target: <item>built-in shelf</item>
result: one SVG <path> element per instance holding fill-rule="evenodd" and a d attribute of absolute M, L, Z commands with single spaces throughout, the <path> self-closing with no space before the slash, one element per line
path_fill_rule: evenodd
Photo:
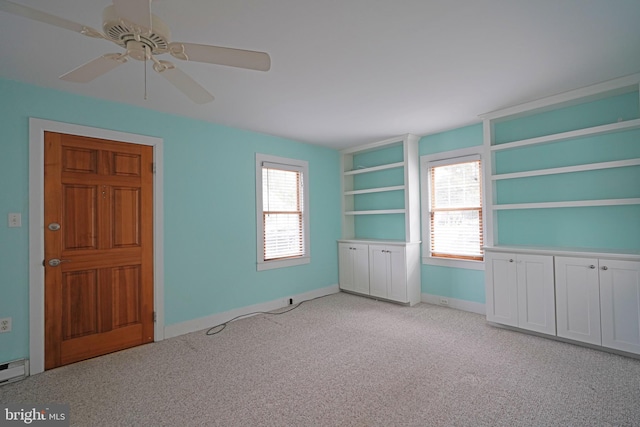
<path fill-rule="evenodd" d="M 383 210 L 371 210 L 351 211 L 347 211 L 343 214 L 348 215 L 371 215 L 394 214 L 403 214 L 407 211 L 404 209 L 385 209 Z"/>
<path fill-rule="evenodd" d="M 554 202 L 518 203 L 520 204 L 496 204 L 492 205 L 492 210 L 506 210 L 529 209 L 561 208 L 580 207 L 603 206 L 632 205 L 636 205 L 640 204 L 640 198 L 625 198 L 623 199 L 611 199 L 589 200 L 568 201 Z"/>
<path fill-rule="evenodd" d="M 483 124 L 485 155 L 484 160 L 485 196 L 487 212 L 482 222 L 486 225 L 485 244 L 489 247 L 501 245 L 499 221 L 505 219 L 513 230 L 510 238 L 519 240 L 512 243 L 525 243 L 530 241 L 555 242 L 558 237 L 544 235 L 531 239 L 536 232 L 521 233 L 522 228 L 535 227 L 537 232 L 545 233 L 544 222 L 548 221 L 549 231 L 567 224 L 572 229 L 563 241 L 568 244 L 575 242 L 592 242 L 596 238 L 592 236 L 580 238 L 582 232 L 588 233 L 590 225 L 607 227 L 617 230 L 624 226 L 615 223 L 617 217 L 607 215 L 622 209 L 636 209 L 640 204 L 640 196 L 628 192 L 619 194 L 603 193 L 608 188 L 634 188 L 635 182 L 625 178 L 632 168 L 640 167 L 640 158 L 637 154 L 637 132 L 640 128 L 640 120 L 637 109 L 637 97 L 640 87 L 640 73 L 481 115 Z M 584 179 L 584 185 L 571 179 L 567 180 L 568 185 L 580 186 L 580 195 L 573 196 L 569 189 L 542 202 L 549 180 L 530 180 L 521 189 L 527 193 L 515 193 L 518 182 L 509 180 L 549 176 L 558 178 L 557 185 L 561 185 L 561 178 L 575 178 L 571 174 L 601 170 L 596 183 L 589 179 Z M 576 125 L 571 130 L 533 137 L 531 133 L 514 136 L 516 140 L 505 142 L 496 142 L 496 133 L 504 129 L 523 132 L 535 131 L 538 136 L 553 129 L 558 123 L 546 125 L 543 117 L 530 121 L 526 118 L 561 110 L 565 111 L 556 116 L 558 120 L 567 119 L 566 126 Z M 625 98 L 612 102 L 625 102 L 630 104 L 593 104 L 585 110 L 564 110 L 564 109 L 625 95 Z M 627 246 L 627 239 L 602 239 L 603 244 Z M 602 224 L 598 224 L 588 209 L 596 206 L 602 213 Z M 529 155 L 537 157 L 529 161 L 527 148 L 544 146 L 549 143 L 548 152 L 545 148 Z M 581 150 L 574 144 L 583 145 L 587 153 L 576 152 L 572 157 L 570 150 Z M 570 114 L 581 114 L 580 111 L 590 111 L 589 116 L 569 117 Z M 607 105 L 621 110 L 602 111 Z M 549 213 L 524 211 L 550 209 Z M 571 211 L 559 211 L 569 207 Z M 518 154 L 512 157 L 506 154 Z"/>
<path fill-rule="evenodd" d="M 640 119 L 633 119 L 633 120 L 581 129 L 549 135 L 493 145 L 491 146 L 490 151 L 497 151 L 519 148 L 525 146 L 538 145 L 555 142 L 568 140 L 588 136 L 603 135 L 609 133 L 636 129 L 640 129 Z"/>
<path fill-rule="evenodd" d="M 544 169 L 510 173 L 494 175 L 490 178 L 493 180 L 497 180 L 521 178 L 548 175 L 560 174 L 586 171 L 634 166 L 640 166 L 640 159 L 630 159 L 628 160 L 613 161 L 607 162 L 595 163 L 571 166 L 555 168 Z"/>
<path fill-rule="evenodd" d="M 369 173 L 384 170 L 404 167 L 404 162 L 396 162 L 398 163 L 393 163 L 370 167 L 356 169 L 344 172 L 344 175 L 353 175 L 365 173 Z"/>
<path fill-rule="evenodd" d="M 342 150 L 342 237 L 349 239 L 392 236 L 405 242 L 419 241 L 420 230 L 418 136 L 407 134 L 393 138 Z M 381 196 L 368 198 L 366 209 L 358 209 L 359 195 L 377 194 Z M 382 174 L 362 175 L 382 171 L 393 171 L 388 175 Z M 404 222 L 404 236 L 399 234 L 401 222 Z M 366 219 L 365 216 L 381 216 L 378 218 Z M 403 202 L 399 201 L 402 196 Z"/>
<path fill-rule="evenodd" d="M 383 192 L 403 190 L 406 188 L 402 185 L 398 186 L 382 187 L 366 189 L 359 190 L 345 191 L 344 194 L 346 196 L 362 194 L 376 193 Z"/>

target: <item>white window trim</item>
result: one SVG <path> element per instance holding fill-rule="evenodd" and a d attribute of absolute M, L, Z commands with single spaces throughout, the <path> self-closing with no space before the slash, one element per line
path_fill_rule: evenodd
<path fill-rule="evenodd" d="M 422 237 L 422 264 L 441 266 L 475 270 L 484 270 L 485 266 L 484 261 L 467 260 L 457 259 L 450 259 L 438 257 L 432 257 L 430 251 L 431 246 L 429 229 L 430 223 L 430 204 L 429 167 L 434 166 L 441 166 L 449 164 L 458 163 L 480 159 L 482 168 L 486 167 L 482 157 L 483 149 L 481 146 L 449 151 L 420 156 L 421 208 L 421 215 L 422 225 L 421 229 Z M 482 214 L 484 219 L 486 211 L 486 203 L 484 177 L 482 173 L 483 182 L 482 195 Z M 483 226 L 483 233 L 486 237 L 486 226 Z M 486 225 L 486 219 L 482 222 Z"/>
<path fill-rule="evenodd" d="M 260 271 L 278 268 L 288 267 L 310 263 L 310 237 L 309 214 L 309 185 L 308 162 L 306 161 L 256 153 L 256 213 L 257 235 L 257 270 Z M 284 170 L 288 167 L 294 170 L 301 170 L 303 177 L 303 196 L 304 248 L 304 256 L 299 257 L 265 261 L 264 256 L 263 237 L 264 233 L 263 214 L 262 208 L 263 204 L 262 181 L 262 167 L 263 163 L 269 163 L 282 165 Z"/>

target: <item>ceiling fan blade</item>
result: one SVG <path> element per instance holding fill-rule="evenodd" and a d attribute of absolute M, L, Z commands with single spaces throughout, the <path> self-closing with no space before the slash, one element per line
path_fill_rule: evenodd
<path fill-rule="evenodd" d="M 214 97 L 205 89 L 188 75 L 176 67 L 171 63 L 167 61 L 157 61 L 154 65 L 154 70 L 156 71 L 179 90 L 182 92 L 194 102 L 198 104 L 204 104 L 213 101 Z"/>
<path fill-rule="evenodd" d="M 0 11 L 6 12 L 59 27 L 83 34 L 91 37 L 100 38 L 104 38 L 104 36 L 98 31 L 90 27 L 62 18 L 25 6 L 5 0 L 0 0 Z"/>
<path fill-rule="evenodd" d="M 116 14 L 121 18 L 145 29 L 151 29 L 152 25 L 151 12 L 151 0 L 112 0 L 115 7 Z"/>
<path fill-rule="evenodd" d="M 271 64 L 270 56 L 264 52 L 253 51 L 215 46 L 190 43 L 173 42 L 169 44 L 169 50 L 172 55 L 178 59 L 222 65 L 262 71 L 269 71 Z"/>
<path fill-rule="evenodd" d="M 124 63 L 127 62 L 127 58 L 125 54 L 114 54 L 106 54 L 84 64 L 61 76 L 60 79 L 71 82 L 84 83 L 91 81 Z"/>

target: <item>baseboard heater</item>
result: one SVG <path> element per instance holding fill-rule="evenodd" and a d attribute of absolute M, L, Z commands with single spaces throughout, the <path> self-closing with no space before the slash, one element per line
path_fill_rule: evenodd
<path fill-rule="evenodd" d="M 29 359 L 18 359 L 10 362 L 0 363 L 0 385 L 6 384 L 25 379 L 29 374 Z"/>

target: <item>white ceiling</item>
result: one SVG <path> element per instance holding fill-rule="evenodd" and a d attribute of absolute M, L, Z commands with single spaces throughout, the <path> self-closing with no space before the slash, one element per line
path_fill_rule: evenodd
<path fill-rule="evenodd" d="M 133 60 L 85 85 L 61 81 L 56 77 L 107 52 L 121 52 L 121 48 L 105 40 L 93 39 L 53 26 L 0 12 L 0 77 L 227 125 L 335 148 L 380 140 L 404 133 L 428 134 L 477 122 L 479 114 L 640 71 L 640 0 L 153 0 L 152 11 L 170 26 L 173 40 L 269 52 L 273 64 L 267 73 L 201 63 L 172 61 L 217 97 L 211 104 L 195 105 L 148 67 L 147 82 L 148 100 L 144 100 L 144 65 Z M 19 3 L 101 30 L 101 13 L 111 0 L 13 0 Z"/>

